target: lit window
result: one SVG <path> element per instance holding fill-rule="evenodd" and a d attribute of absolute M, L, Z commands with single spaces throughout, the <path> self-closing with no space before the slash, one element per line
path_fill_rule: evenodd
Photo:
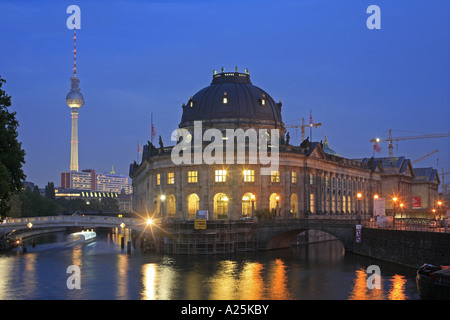
<path fill-rule="evenodd" d="M 170 184 L 174 184 L 175 182 L 174 172 L 169 172 L 167 175 L 167 183 Z"/>
<path fill-rule="evenodd" d="M 244 182 L 252 182 L 256 181 L 254 179 L 254 170 L 244 170 L 243 172 L 244 178 Z"/>
<path fill-rule="evenodd" d="M 226 170 L 215 170 L 215 182 L 226 182 Z"/>
<path fill-rule="evenodd" d="M 275 182 L 276 183 L 280 182 L 280 175 L 279 171 L 272 171 L 271 174 L 271 182 Z"/>
<path fill-rule="evenodd" d="M 262 99 L 261 97 L 260 102 L 261 106 L 265 106 L 266 100 L 265 94 L 262 94 Z"/>
<path fill-rule="evenodd" d="M 198 181 L 198 172 L 196 171 L 188 171 L 188 183 L 197 183 Z"/>
<path fill-rule="evenodd" d="M 193 97 L 190 97 L 189 104 L 190 107 L 192 108 L 194 105 Z"/>
<path fill-rule="evenodd" d="M 161 176 L 162 175 L 158 174 L 156 176 L 156 185 L 158 185 L 159 187 L 161 180 Z"/>
<path fill-rule="evenodd" d="M 311 193 L 310 196 L 310 212 L 313 213 L 315 212 L 315 198 L 313 193 Z"/>
<path fill-rule="evenodd" d="M 314 183 L 314 175 L 312 174 L 310 174 L 310 185 L 313 185 Z"/>
<path fill-rule="evenodd" d="M 223 104 L 227 104 L 228 102 L 227 94 L 228 93 L 224 92 L 223 99 Z"/>
<path fill-rule="evenodd" d="M 291 172 L 291 182 L 292 184 L 296 184 L 297 182 L 297 173 L 295 172 Z"/>

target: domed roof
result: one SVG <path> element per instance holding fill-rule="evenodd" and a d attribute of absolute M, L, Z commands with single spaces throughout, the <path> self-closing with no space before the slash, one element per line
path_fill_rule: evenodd
<path fill-rule="evenodd" d="M 335 151 L 333 149 L 329 148 L 329 146 L 326 136 L 326 134 L 324 140 L 323 145 L 323 149 L 324 153 L 326 153 L 332 155 L 339 156 L 339 154 Z"/>
<path fill-rule="evenodd" d="M 252 84 L 248 72 L 244 73 L 234 72 L 223 72 L 221 73 L 215 73 L 212 82 L 209 86 L 202 89 L 189 99 L 188 103 L 183 105 L 183 113 L 180 127 L 191 126 L 193 121 L 200 121 L 212 123 L 251 123 L 260 123 L 278 127 L 283 126 L 281 114 L 281 101 L 277 104 L 267 92 Z"/>

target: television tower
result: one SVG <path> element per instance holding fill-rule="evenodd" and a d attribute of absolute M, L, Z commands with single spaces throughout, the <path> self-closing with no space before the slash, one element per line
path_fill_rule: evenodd
<path fill-rule="evenodd" d="M 80 81 L 77 77 L 76 70 L 76 28 L 74 25 L 74 51 L 73 49 L 74 59 L 73 75 L 71 78 L 71 91 L 67 94 L 66 99 L 66 103 L 71 109 L 72 128 L 71 131 L 71 146 L 70 167 L 70 171 L 79 172 L 78 157 L 78 114 L 79 110 L 84 104 L 84 100 L 83 96 L 80 91 L 79 86 Z"/>

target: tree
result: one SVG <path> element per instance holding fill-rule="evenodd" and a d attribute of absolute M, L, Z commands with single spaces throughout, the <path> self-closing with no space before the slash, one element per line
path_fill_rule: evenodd
<path fill-rule="evenodd" d="M 45 187 L 45 197 L 52 200 L 55 200 L 55 192 L 54 183 L 52 182 L 48 182 L 48 183 Z"/>
<path fill-rule="evenodd" d="M 23 185 L 22 183 L 26 177 L 23 171 L 22 167 L 25 162 L 25 152 L 22 148 L 21 143 L 17 140 L 18 136 L 17 127 L 20 125 L 15 117 L 16 112 L 10 112 L 7 108 L 11 106 L 11 97 L 6 94 L 1 88 L 6 81 L 0 77 L 0 220 L 5 217 L 10 208 L 9 201 L 11 195 L 21 190 Z"/>

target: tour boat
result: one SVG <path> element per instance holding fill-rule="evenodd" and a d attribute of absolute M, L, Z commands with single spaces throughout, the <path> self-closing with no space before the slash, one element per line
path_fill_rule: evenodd
<path fill-rule="evenodd" d="M 417 271 L 416 282 L 420 298 L 424 300 L 450 300 L 450 266 L 437 266 L 429 264 L 425 264 Z"/>
<path fill-rule="evenodd" d="M 67 238 L 67 241 L 70 243 L 86 243 L 94 241 L 96 238 L 96 231 L 95 233 L 92 229 L 91 231 L 83 231 L 70 234 Z"/>

